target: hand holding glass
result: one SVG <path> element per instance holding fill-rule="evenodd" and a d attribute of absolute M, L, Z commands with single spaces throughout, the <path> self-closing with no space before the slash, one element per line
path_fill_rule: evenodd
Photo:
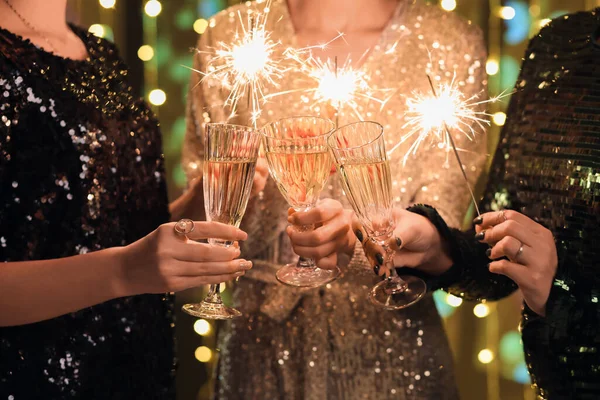
<path fill-rule="evenodd" d="M 426 291 L 425 283 L 419 278 L 412 276 L 398 276 L 393 265 L 393 251 L 387 243 L 392 237 L 395 225 L 392 215 L 391 179 L 389 163 L 385 149 L 383 130 L 382 126 L 373 122 L 359 122 L 341 127 L 331 134 L 328 141 L 346 195 L 359 220 L 367 232 L 369 239 L 381 245 L 385 251 L 384 264 L 391 265 L 391 275 L 371 289 L 369 296 L 371 302 L 386 309 L 394 310 L 407 307 L 420 300 Z"/>
<path fill-rule="evenodd" d="M 307 211 L 315 207 L 320 194 L 330 175 L 332 162 L 327 145 L 327 138 L 333 130 L 334 126 L 330 120 L 316 117 L 291 117 L 274 122 L 263 128 L 264 144 L 270 173 L 282 194 L 291 206 L 298 212 Z M 276 276 L 279 281 L 290 286 L 301 287 L 317 287 L 332 281 L 338 277 L 340 270 L 336 267 L 330 270 L 318 268 L 313 259 L 300 257 L 297 263 L 289 264 L 279 269 Z M 315 226 L 302 226 L 296 228 L 304 231 L 312 230 Z"/>
<path fill-rule="evenodd" d="M 204 198 L 207 220 L 219 222 L 239 227 L 247 206 L 251 191 L 254 178 L 256 164 L 262 136 L 256 131 L 249 127 L 225 124 L 207 124 L 205 139 L 205 158 L 203 164 L 203 180 Z M 208 295 L 201 303 L 184 305 L 182 310 L 194 316 L 211 319 L 231 319 L 242 315 L 238 310 L 224 305 L 220 296 L 219 285 L 211 285 Z M 208 239 L 210 244 L 228 247 L 234 242 L 215 239 Z"/>

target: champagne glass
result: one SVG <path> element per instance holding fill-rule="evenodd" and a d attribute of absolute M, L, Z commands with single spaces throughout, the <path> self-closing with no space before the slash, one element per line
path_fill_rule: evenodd
<path fill-rule="evenodd" d="M 282 119 L 269 124 L 262 129 L 265 150 L 270 172 L 280 191 L 290 205 L 298 212 L 305 212 L 311 210 L 316 204 L 320 194 L 330 175 L 332 163 L 327 144 L 327 138 L 334 129 L 333 123 L 327 119 L 316 117 L 301 116 Z M 278 270 L 275 277 L 282 283 L 296 287 L 317 287 L 332 281 L 336 279 L 340 273 L 339 268 L 328 270 L 318 268 L 314 260 L 309 258 L 300 257 L 297 263 L 288 264 Z M 314 230 L 314 225 L 296 227 L 301 231 Z"/>
<path fill-rule="evenodd" d="M 203 165 L 203 185 L 206 216 L 208 221 L 214 221 L 239 227 L 247 206 L 251 191 L 261 140 L 261 135 L 251 127 L 226 124 L 218 124 L 210 123 L 206 125 L 205 144 L 205 155 Z M 243 315 L 239 311 L 223 304 L 220 294 L 220 284 L 213 284 L 204 300 L 195 304 L 185 304 L 182 309 L 187 313 L 197 317 L 212 319 L 231 319 Z M 208 239 L 209 244 L 230 247 L 234 242 L 217 239 Z"/>
<path fill-rule="evenodd" d="M 426 286 L 423 280 L 413 276 L 398 276 L 393 264 L 393 250 L 387 244 L 393 235 L 395 224 L 392 214 L 391 179 L 389 163 L 385 149 L 383 127 L 375 122 L 357 122 L 339 128 L 329 136 L 328 141 L 341 181 L 345 193 L 357 216 L 367 233 L 368 239 L 382 246 L 385 251 L 384 263 L 392 266 L 390 276 L 373 287 L 369 294 L 370 301 L 376 305 L 391 310 L 402 309 L 415 303 L 422 298 L 426 291 Z"/>

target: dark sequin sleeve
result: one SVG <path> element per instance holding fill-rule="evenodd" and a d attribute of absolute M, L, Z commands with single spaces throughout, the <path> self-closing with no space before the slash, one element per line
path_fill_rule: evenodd
<path fill-rule="evenodd" d="M 522 213 L 550 230 L 555 237 L 558 259 L 558 265 L 546 307 L 545 317 L 539 316 L 524 304 L 521 328 L 526 360 L 539 399 L 600 399 L 600 305 L 600 109 L 600 49 L 595 35 L 600 29 L 600 9 L 562 16 L 551 22 L 529 44 L 519 78 L 507 112 L 508 116 L 492 164 L 488 183 L 480 209 L 485 212 L 509 209 Z M 503 277 L 490 274 L 486 267 L 485 247 L 475 242 L 470 231 L 466 233 L 450 230 L 446 240 L 451 244 L 454 266 L 443 276 L 430 280 L 432 287 L 440 287 L 468 299 L 496 299 L 509 294 L 515 285 Z M 445 223 L 432 212 L 428 217 L 444 236 Z"/>

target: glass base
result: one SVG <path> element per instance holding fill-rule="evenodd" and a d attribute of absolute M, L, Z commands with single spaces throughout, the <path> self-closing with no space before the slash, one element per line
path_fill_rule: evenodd
<path fill-rule="evenodd" d="M 372 288 L 369 294 L 369 300 L 376 306 L 389 310 L 399 310 L 411 306 L 420 300 L 426 294 L 426 284 L 422 279 L 412 276 L 407 275 L 380 282 Z M 404 286 L 400 280 L 404 281 Z"/>
<path fill-rule="evenodd" d="M 300 267 L 295 263 L 291 264 L 288 264 L 281 268 L 276 273 L 276 277 L 278 281 L 286 285 L 296 287 L 301 287 L 316 288 L 333 281 L 342 273 L 338 267 L 332 270 L 321 269 L 317 267 Z"/>
<path fill-rule="evenodd" d="M 213 303 L 204 301 L 200 303 L 190 304 L 185 304 L 182 308 L 183 311 L 193 316 L 201 318 L 219 320 L 226 320 L 236 318 L 242 316 L 241 312 L 233 308 L 226 306 L 221 303 Z"/>

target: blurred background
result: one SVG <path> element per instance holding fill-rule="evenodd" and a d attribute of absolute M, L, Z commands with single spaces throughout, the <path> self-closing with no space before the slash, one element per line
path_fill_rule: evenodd
<path fill-rule="evenodd" d="M 190 73 L 193 51 L 199 36 L 208 28 L 212 15 L 229 6 L 240 2 L 233 0 L 85 0 L 72 0 L 69 5 L 70 19 L 88 28 L 94 34 L 115 42 L 132 71 L 130 75 L 134 89 L 151 103 L 161 122 L 171 198 L 178 196 L 185 186 L 185 177 L 180 165 L 180 152 L 185 130 L 185 104 Z M 524 359 L 518 326 L 520 315 L 521 300 L 517 294 L 501 302 L 484 304 L 464 303 L 460 299 L 442 292 L 435 292 L 437 308 L 443 317 L 455 358 L 457 377 L 462 400 L 534 399 Z M 485 34 L 489 53 L 486 69 L 489 75 L 490 96 L 512 88 L 518 76 L 520 64 L 529 39 L 549 20 L 571 12 L 599 7 L 600 0 L 439 0 L 432 3 L 448 11 L 457 13 L 481 27 Z M 177 336 L 179 367 L 177 380 L 179 400 L 204 400 L 210 397 L 212 370 L 218 355 L 215 345 L 215 332 L 218 327 L 213 321 L 199 320 L 179 312 L 177 318 Z M 505 122 L 508 100 L 493 105 L 489 111 L 493 116 L 488 138 L 489 151 L 493 152 L 501 127 Z M 177 307 L 188 301 L 202 297 L 201 289 L 178 294 Z"/>

